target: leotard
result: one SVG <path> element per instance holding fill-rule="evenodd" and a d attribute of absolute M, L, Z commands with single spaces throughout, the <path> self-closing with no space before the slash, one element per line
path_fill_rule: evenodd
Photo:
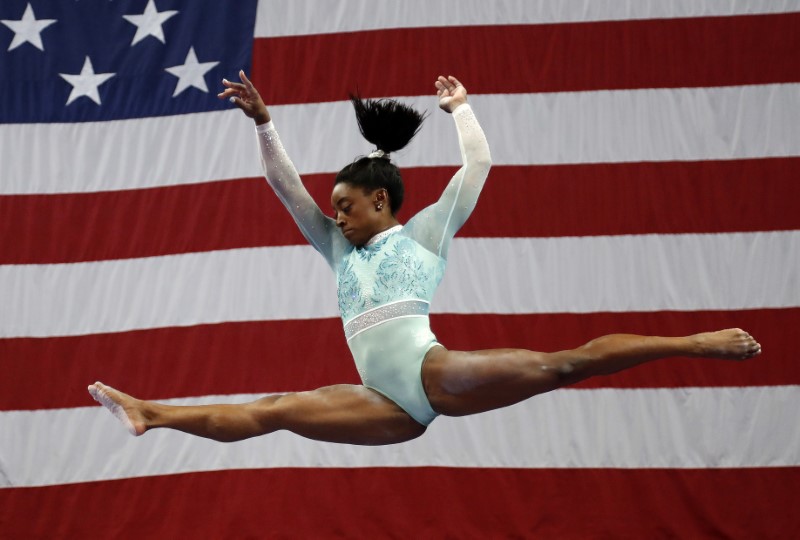
<path fill-rule="evenodd" d="M 361 248 L 354 247 L 341 233 L 334 220 L 324 214 L 307 191 L 282 145 L 272 122 L 257 127 L 263 169 L 268 182 L 293 217 L 306 239 L 324 258 L 336 274 L 338 283 L 338 301 L 347 341 L 363 383 L 394 401 L 419 423 L 427 426 L 437 415 L 430 405 L 422 384 L 421 371 L 425 354 L 438 343 L 430 328 L 428 315 L 431 299 L 443 276 L 451 240 L 473 210 L 491 165 L 489 149 L 483 132 L 470 106 L 462 103 L 452 114 L 457 129 L 463 164 L 450 181 L 437 202 L 419 212 L 403 226 L 398 225 L 375 236 Z"/>

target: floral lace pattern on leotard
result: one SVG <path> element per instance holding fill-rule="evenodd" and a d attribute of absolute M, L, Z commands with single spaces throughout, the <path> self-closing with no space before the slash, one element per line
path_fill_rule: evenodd
<path fill-rule="evenodd" d="M 428 292 L 426 288 L 430 281 L 432 273 L 416 255 L 415 242 L 408 238 L 403 238 L 395 243 L 389 254 L 382 260 L 377 269 L 375 283 L 372 293 L 372 300 L 377 306 L 401 297 L 412 298 L 426 298 Z"/>
<path fill-rule="evenodd" d="M 344 322 L 350 321 L 359 314 L 369 309 L 399 300 L 422 300 L 429 303 L 443 274 L 445 261 L 427 250 L 414 240 L 406 236 L 402 228 L 398 228 L 393 234 L 370 246 L 363 248 L 354 248 L 349 252 L 344 254 L 337 269 L 339 308 Z"/>
<path fill-rule="evenodd" d="M 342 315 L 343 319 L 347 320 L 344 315 L 346 313 L 358 313 L 364 311 L 366 307 L 366 301 L 361 286 L 350 261 L 344 261 L 338 271 L 338 287 L 337 289 L 339 310 Z"/>

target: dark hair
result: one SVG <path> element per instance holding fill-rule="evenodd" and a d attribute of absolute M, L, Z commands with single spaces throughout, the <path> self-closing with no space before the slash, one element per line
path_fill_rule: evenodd
<path fill-rule="evenodd" d="M 386 154 L 397 151 L 405 147 L 418 132 L 426 115 L 418 112 L 411 107 L 390 99 L 363 100 L 356 95 L 350 94 L 350 100 L 354 107 L 359 129 L 364 138 Z M 367 191 L 384 188 L 388 193 L 391 211 L 394 215 L 401 207 L 404 196 L 404 189 L 399 169 L 387 157 L 362 157 L 344 167 L 336 176 L 334 185 L 343 182 L 360 187 Z"/>

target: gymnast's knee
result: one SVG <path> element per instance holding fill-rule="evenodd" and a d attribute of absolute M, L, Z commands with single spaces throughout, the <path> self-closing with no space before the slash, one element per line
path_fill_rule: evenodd
<path fill-rule="evenodd" d="M 580 367 L 583 365 L 590 355 L 582 349 L 585 345 L 577 349 L 566 351 L 561 351 L 554 353 L 538 353 L 534 363 L 539 372 L 539 376 L 549 377 L 554 389 L 574 383 Z"/>

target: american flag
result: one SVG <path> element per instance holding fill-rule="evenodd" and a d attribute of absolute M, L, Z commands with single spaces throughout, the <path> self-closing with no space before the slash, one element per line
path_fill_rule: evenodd
<path fill-rule="evenodd" d="M 800 371 L 796 355 L 800 310 L 800 8 L 798 0 L 676 0 L 649 2 L 562 0 L 240 0 L 233 2 L 202 0 L 3 0 L 0 11 L 0 538 L 311 537 L 800 538 L 800 519 L 793 510 L 800 487 Z M 440 73 L 462 79 L 491 146 L 494 165 L 476 210 L 452 245 L 446 278 L 433 303 L 432 329 L 449 349 L 516 347 L 547 351 L 566 349 L 611 332 L 675 335 L 735 326 L 749 330 L 764 346 L 762 357 L 746 363 L 672 359 L 597 379 L 480 416 L 436 419 L 423 438 L 379 449 L 317 443 L 284 432 L 228 445 L 157 429 L 135 440 L 85 392 L 87 384 L 99 379 L 141 398 L 181 403 L 243 402 L 266 394 L 358 382 L 336 310 L 334 279 L 262 179 L 252 122 L 216 97 L 222 76 L 233 80 L 241 67 L 252 76 L 305 183 L 322 208 L 328 208 L 333 172 L 372 149 L 360 138 L 346 95 L 357 88 L 364 97 L 396 97 L 431 113 L 417 139 L 397 157 L 409 192 L 401 221 L 435 200 L 461 161 L 453 121 L 437 109 L 433 82 Z"/>

